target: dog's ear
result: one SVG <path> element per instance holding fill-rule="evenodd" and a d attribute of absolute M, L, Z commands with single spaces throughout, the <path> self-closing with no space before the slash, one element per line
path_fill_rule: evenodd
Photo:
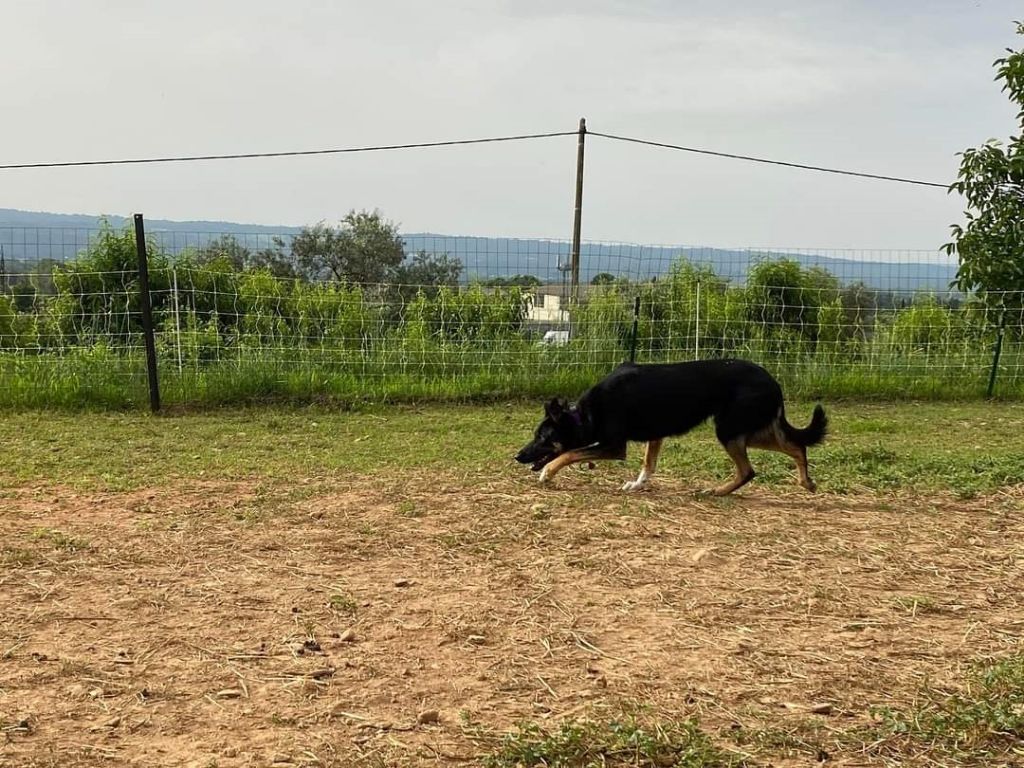
<path fill-rule="evenodd" d="M 554 398 L 545 405 L 545 412 L 547 416 L 553 420 L 556 420 L 563 415 L 568 405 L 564 399 Z"/>

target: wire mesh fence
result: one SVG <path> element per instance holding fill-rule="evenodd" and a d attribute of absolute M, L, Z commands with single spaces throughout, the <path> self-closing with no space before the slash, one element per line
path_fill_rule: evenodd
<path fill-rule="evenodd" d="M 949 288 L 956 266 L 938 252 L 732 249 L 601 243 L 582 244 L 579 288 L 570 285 L 568 241 L 404 235 L 406 261 L 375 282 L 304 272 L 293 250 L 296 231 L 275 232 L 151 232 L 149 277 L 161 388 L 167 403 L 208 403 L 267 397 L 413 398 L 574 394 L 627 358 L 649 363 L 729 355 L 753 359 L 771 369 L 792 392 L 805 395 L 974 396 L 985 394 L 995 366 L 1000 395 L 1024 395 L 1022 298 L 1017 292 L 975 298 Z M 25 405 L 80 404 L 133 405 L 146 401 L 146 375 L 135 242 L 127 230 L 0 229 L 0 403 Z"/>
<path fill-rule="evenodd" d="M 665 274 L 678 260 L 710 268 L 717 276 L 738 284 L 744 283 L 752 266 L 764 260 L 796 260 L 802 267 L 824 269 L 843 284 L 862 283 L 876 290 L 909 293 L 920 291 L 946 292 L 956 273 L 956 261 L 938 251 L 899 249 L 767 248 L 724 247 L 584 241 L 581 246 L 580 281 L 584 286 L 607 276 L 638 281 L 649 280 Z M 402 235 L 408 254 L 446 255 L 460 264 L 460 282 L 498 281 L 502 278 L 528 277 L 549 287 L 567 285 L 570 278 L 570 240 L 449 236 L 415 233 Z M 237 268 L 285 264 L 293 259 L 292 246 L 301 228 L 253 231 L 240 228 L 230 231 L 217 229 L 199 230 L 148 231 L 149 240 L 156 252 L 174 259 L 191 256 L 222 257 Z M 92 227 L 0 227 L 0 251 L 5 255 L 7 275 L 49 272 L 55 266 L 79 259 L 107 229 Z"/>

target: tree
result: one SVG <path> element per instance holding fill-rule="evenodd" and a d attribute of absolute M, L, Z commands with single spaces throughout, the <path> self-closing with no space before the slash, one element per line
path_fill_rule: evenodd
<path fill-rule="evenodd" d="M 229 265 L 235 271 L 242 271 L 249 265 L 252 255 L 250 250 L 238 242 L 233 235 L 222 235 L 211 240 L 207 244 L 196 251 L 195 262 L 201 266 L 206 266 L 216 262 L 220 264 Z"/>
<path fill-rule="evenodd" d="M 874 324 L 879 308 L 887 302 L 891 304 L 892 292 L 883 293 L 872 289 L 862 281 L 858 281 L 843 288 L 840 295 L 840 303 L 843 309 L 845 333 L 861 341 L 867 340 L 870 328 Z"/>
<path fill-rule="evenodd" d="M 958 256 L 959 266 L 954 285 L 964 291 L 973 291 L 989 306 L 1007 306 L 1009 295 L 1015 296 L 1011 305 L 1020 307 L 1022 293 L 1006 294 L 1006 291 L 1024 291 L 1024 50 L 1007 49 L 1008 55 L 995 61 L 996 81 L 1002 81 L 1002 89 L 1020 109 L 1017 115 L 1021 133 L 1012 137 L 1006 146 L 993 138 L 981 146 L 963 151 L 957 180 L 949 187 L 963 196 L 967 202 L 966 225 L 952 225 L 952 241 L 944 246 L 945 253 Z M 1017 22 L 1017 34 L 1024 35 L 1024 23 Z"/>
<path fill-rule="evenodd" d="M 390 321 L 398 321 L 404 307 L 415 301 L 418 296 L 424 301 L 434 300 L 442 288 L 454 289 L 458 287 L 463 265 L 459 259 L 450 257 L 447 253 L 441 254 L 430 254 L 422 249 L 408 261 L 398 266 L 392 276 L 392 285 L 385 291 L 392 308 L 387 316 Z"/>
<path fill-rule="evenodd" d="M 289 278 L 293 279 L 299 277 L 294 257 L 286 251 L 287 245 L 282 238 L 275 236 L 272 240 L 272 246 L 260 249 L 252 255 L 249 264 L 252 269 L 261 269 L 269 271 L 273 276 L 280 278 Z"/>
<path fill-rule="evenodd" d="M 523 275 L 518 274 L 508 277 L 496 277 L 485 280 L 484 285 L 488 287 L 519 287 L 528 289 L 537 287 L 542 285 L 542 281 L 534 275 Z"/>
<path fill-rule="evenodd" d="M 305 228 L 293 239 L 291 247 L 296 264 L 310 278 L 330 277 L 340 282 L 363 284 L 385 283 L 405 259 L 404 243 L 395 224 L 382 218 L 379 212 L 353 211 L 346 215 L 339 226 L 335 227 L 321 223 Z"/>
<path fill-rule="evenodd" d="M 10 295 L 16 310 L 22 312 L 29 312 L 35 307 L 37 299 L 37 288 L 30 279 L 19 279 L 15 277 L 9 289 Z"/>
<path fill-rule="evenodd" d="M 612 273 L 602 272 L 594 276 L 591 281 L 591 285 L 596 286 L 607 286 L 615 283 L 616 279 Z"/>
<path fill-rule="evenodd" d="M 62 263 L 52 258 L 42 258 L 37 263 L 34 269 L 34 273 L 30 279 L 35 288 L 37 294 L 47 296 L 53 296 L 56 292 L 53 276 L 54 272 L 62 266 Z"/>
<path fill-rule="evenodd" d="M 134 231 L 129 220 L 122 230 L 115 230 L 104 220 L 99 232 L 91 238 L 85 251 L 52 273 L 57 296 L 48 304 L 65 338 L 82 340 L 102 336 L 128 341 L 128 336 L 142 332 L 138 276 L 138 257 Z M 155 239 L 147 241 L 149 276 L 153 313 L 157 322 L 162 321 L 162 313 L 169 302 L 170 290 L 170 258 Z"/>
<path fill-rule="evenodd" d="M 746 292 L 746 313 L 748 320 L 761 326 L 764 333 L 771 335 L 794 331 L 807 338 L 815 339 L 818 329 L 818 315 L 820 307 L 839 296 L 838 281 L 825 270 L 815 267 L 804 269 L 799 262 L 790 259 L 765 260 L 754 265 L 748 275 Z"/>
<path fill-rule="evenodd" d="M 403 285 L 418 286 L 429 286 L 434 287 L 444 285 L 451 287 L 457 287 L 463 268 L 463 264 L 459 259 L 451 257 L 447 253 L 441 254 L 428 254 L 425 250 L 421 250 L 413 256 L 411 260 L 398 266 L 395 271 L 394 278 L 396 282 Z"/>

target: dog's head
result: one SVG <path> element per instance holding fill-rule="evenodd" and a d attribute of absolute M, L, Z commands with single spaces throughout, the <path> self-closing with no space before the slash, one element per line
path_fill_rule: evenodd
<path fill-rule="evenodd" d="M 572 409 L 565 400 L 555 398 L 545 405 L 545 416 L 536 429 L 533 439 L 515 456 L 516 461 L 525 464 L 531 464 L 532 471 L 539 471 L 548 463 L 561 454 L 572 449 L 580 447 L 583 443 L 581 422 L 578 412 Z"/>

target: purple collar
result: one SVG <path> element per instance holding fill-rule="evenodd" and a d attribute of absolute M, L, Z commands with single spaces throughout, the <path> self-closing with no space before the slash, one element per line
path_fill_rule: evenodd
<path fill-rule="evenodd" d="M 573 418 L 577 426 L 582 426 L 582 419 L 577 408 L 569 411 L 570 414 Z"/>

